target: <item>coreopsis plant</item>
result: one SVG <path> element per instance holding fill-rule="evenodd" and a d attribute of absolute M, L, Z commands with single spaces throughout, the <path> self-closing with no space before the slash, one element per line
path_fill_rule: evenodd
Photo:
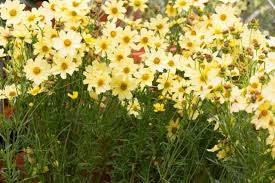
<path fill-rule="evenodd" d="M 248 24 L 243 23 L 239 16 L 240 13 L 236 1 L 183 0 L 169 1 L 164 11 L 150 17 L 149 0 L 108 0 L 104 2 L 84 0 L 51 0 L 43 3 L 41 7 L 24 11 L 24 5 L 17 0 L 8 0 L 1 4 L 1 26 L 0 30 L 1 60 L 3 62 L 5 75 L 1 82 L 0 98 L 8 101 L 8 105 L 23 113 L 27 113 L 22 120 L 41 112 L 37 109 L 41 105 L 48 105 L 50 109 L 60 109 L 60 106 L 78 117 L 78 112 L 89 113 L 89 110 L 103 115 L 95 119 L 95 124 L 106 115 L 129 117 L 141 120 L 164 116 L 173 113 L 170 120 L 166 120 L 166 124 L 161 124 L 166 134 L 164 140 L 170 143 L 180 142 L 185 130 L 197 123 L 213 124 L 212 130 L 220 137 L 208 147 L 208 151 L 217 152 L 217 157 L 223 161 L 227 161 L 241 150 L 237 146 L 240 140 L 233 137 L 233 129 L 240 128 L 242 121 L 249 121 L 247 128 L 259 131 L 258 141 L 266 141 L 265 156 L 275 157 L 275 75 L 274 40 L 259 30 L 255 21 Z M 32 176 L 45 173 L 42 165 L 37 163 L 36 169 L 32 169 Z M 77 102 L 83 107 L 74 112 L 70 108 L 70 103 L 75 106 Z M 66 96 L 66 102 L 58 102 L 59 98 Z M 52 115 L 63 116 L 58 110 Z M 27 107 L 23 107 L 30 101 L 34 101 Z M 33 112 L 28 113 L 30 106 Z M 70 126 L 59 126 L 65 129 Z M 66 115 L 60 118 L 65 120 Z M 40 116 L 48 116 L 44 113 Z"/>

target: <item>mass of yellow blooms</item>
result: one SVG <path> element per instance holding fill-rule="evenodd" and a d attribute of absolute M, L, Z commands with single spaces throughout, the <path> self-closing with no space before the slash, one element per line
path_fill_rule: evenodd
<path fill-rule="evenodd" d="M 207 100 L 214 104 L 226 104 L 232 114 L 244 111 L 252 115 L 252 123 L 257 130 L 264 129 L 268 131 L 269 135 L 265 142 L 270 146 L 271 155 L 275 158 L 275 77 L 273 73 L 275 69 L 274 38 L 259 30 L 256 21 L 246 24 L 239 18 L 239 11 L 234 0 L 223 1 L 216 3 L 213 11 L 208 9 L 208 0 L 177 0 L 173 2 L 168 2 L 165 9 L 153 16 L 147 14 L 148 0 L 108 0 L 104 2 L 96 1 L 92 3 L 88 0 L 51 0 L 44 2 L 41 7 L 25 11 L 25 5 L 21 4 L 19 0 L 8 0 L 1 5 L 0 55 L 5 67 L 6 78 L 1 82 L 0 99 L 14 100 L 21 95 L 38 95 L 42 93 L 50 93 L 56 82 L 83 75 L 83 83 L 94 101 L 98 96 L 116 96 L 122 105 L 126 106 L 130 115 L 138 116 L 143 107 L 134 93 L 138 91 L 159 93 L 160 97 L 173 103 L 176 110 L 181 115 L 183 110 L 187 110 L 191 120 L 197 118 L 201 113 L 200 109 L 194 109 L 193 104 Z M 165 112 L 165 102 L 154 104 L 154 112 Z M 211 151 L 219 151 L 218 155 L 221 159 L 226 156 L 225 150 L 220 151 L 221 144 L 217 144 Z M 74 99 L 81 95 L 76 92 L 67 96 Z M 178 121 L 169 124 L 178 130 Z M 173 136 L 171 128 L 168 136 Z M 188 96 L 192 96 L 192 102 Z"/>

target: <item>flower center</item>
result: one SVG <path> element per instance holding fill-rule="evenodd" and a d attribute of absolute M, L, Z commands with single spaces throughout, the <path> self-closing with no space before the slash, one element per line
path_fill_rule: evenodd
<path fill-rule="evenodd" d="M 266 117 L 268 115 L 268 111 L 266 110 L 262 110 L 260 114 L 261 117 Z"/>
<path fill-rule="evenodd" d="M 158 49 L 159 48 L 161 47 L 161 43 L 160 42 L 156 42 L 155 45 Z"/>
<path fill-rule="evenodd" d="M 117 14 L 118 13 L 118 9 L 115 7 L 111 8 L 112 15 L 113 14 Z"/>
<path fill-rule="evenodd" d="M 136 0 L 134 3 L 135 6 L 137 7 L 141 6 L 141 4 L 140 0 Z"/>
<path fill-rule="evenodd" d="M 71 46 L 72 43 L 71 40 L 67 39 L 64 40 L 64 45 L 67 47 Z"/>
<path fill-rule="evenodd" d="M 74 7 L 78 7 L 80 3 L 75 1 L 74 0 L 72 4 L 73 6 Z"/>
<path fill-rule="evenodd" d="M 61 65 L 61 69 L 63 70 L 67 70 L 68 68 L 68 64 L 63 62 Z"/>
<path fill-rule="evenodd" d="M 58 36 L 56 35 L 58 34 L 54 33 L 50 35 L 51 39 L 56 38 Z"/>
<path fill-rule="evenodd" d="M 101 44 L 101 48 L 102 50 L 106 50 L 107 48 L 107 44 L 105 42 Z"/>
<path fill-rule="evenodd" d="M 17 10 L 13 9 L 11 10 L 10 10 L 9 14 L 11 14 L 9 15 L 13 17 L 17 15 Z"/>
<path fill-rule="evenodd" d="M 42 48 L 43 53 L 44 52 L 47 52 L 49 49 L 45 44 Z"/>
<path fill-rule="evenodd" d="M 187 47 L 191 48 L 193 45 L 193 43 L 192 42 L 188 42 L 187 45 Z"/>
<path fill-rule="evenodd" d="M 165 88 L 169 88 L 170 86 L 170 82 L 165 82 L 164 87 Z"/>
<path fill-rule="evenodd" d="M 50 9 L 53 11 L 55 11 L 55 4 L 51 4 Z"/>
<path fill-rule="evenodd" d="M 104 85 L 104 81 L 105 80 L 99 79 L 97 83 L 98 86 L 100 87 Z"/>
<path fill-rule="evenodd" d="M 184 89 L 185 88 L 182 87 L 178 88 L 178 92 L 182 93 L 183 91 L 184 93 Z"/>
<path fill-rule="evenodd" d="M 16 92 L 15 91 L 11 91 L 10 93 L 9 91 L 9 96 L 12 97 L 16 96 Z"/>
<path fill-rule="evenodd" d="M 111 31 L 110 34 L 112 38 L 116 37 L 117 33 L 115 31 Z"/>
<path fill-rule="evenodd" d="M 129 43 L 130 41 L 130 37 L 128 36 L 124 36 L 123 39 L 124 43 Z"/>
<path fill-rule="evenodd" d="M 131 71 L 130 70 L 129 67 L 125 67 L 123 70 L 124 73 L 127 74 Z"/>
<path fill-rule="evenodd" d="M 163 24 L 159 24 L 155 27 L 159 30 L 161 30 L 163 28 Z"/>
<path fill-rule="evenodd" d="M 147 73 L 142 75 L 142 80 L 144 80 L 145 81 L 149 79 L 149 74 Z"/>
<path fill-rule="evenodd" d="M 77 16 L 77 12 L 75 11 L 71 11 L 71 15 L 73 16 Z"/>
<path fill-rule="evenodd" d="M 35 75 L 39 75 L 41 73 L 41 69 L 39 67 L 35 67 L 33 68 L 33 72 Z"/>
<path fill-rule="evenodd" d="M 31 15 L 28 17 L 28 21 L 31 22 L 35 20 L 35 15 Z"/>
<path fill-rule="evenodd" d="M 154 64 L 159 64 L 161 60 L 159 58 L 155 58 L 153 61 Z"/>
<path fill-rule="evenodd" d="M 149 40 L 148 37 L 143 37 L 142 40 L 143 43 L 148 43 Z"/>
<path fill-rule="evenodd" d="M 120 86 L 120 89 L 123 91 L 127 90 L 128 86 L 127 83 L 123 82 L 122 82 Z"/>
<path fill-rule="evenodd" d="M 123 55 L 119 54 L 118 56 L 117 54 L 117 60 L 120 61 L 124 58 Z"/>
<path fill-rule="evenodd" d="M 178 127 L 172 127 L 171 132 L 173 133 L 171 134 L 176 134 L 178 129 L 176 128 Z"/>
<path fill-rule="evenodd" d="M 138 112 L 139 110 L 138 106 L 134 105 L 136 106 L 133 106 L 132 110 L 133 108 L 133 111 Z"/>
<path fill-rule="evenodd" d="M 221 14 L 220 17 L 221 20 L 224 21 L 228 18 L 227 17 L 225 14 Z"/>
<path fill-rule="evenodd" d="M 169 66 L 172 67 L 175 65 L 174 61 L 172 60 L 171 59 L 168 63 Z"/>

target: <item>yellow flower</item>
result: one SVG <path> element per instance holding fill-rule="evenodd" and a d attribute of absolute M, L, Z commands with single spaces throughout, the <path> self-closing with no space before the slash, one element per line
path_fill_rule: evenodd
<path fill-rule="evenodd" d="M 165 98 L 165 96 L 161 95 L 159 97 L 160 100 L 164 100 Z"/>
<path fill-rule="evenodd" d="M 88 33 L 83 33 L 82 35 L 85 42 L 89 47 L 89 48 L 93 48 L 92 47 L 94 44 L 96 40 L 96 39 L 92 37 L 93 36 Z"/>
<path fill-rule="evenodd" d="M 119 63 L 118 65 L 117 63 L 117 66 L 113 68 L 113 72 L 112 73 L 116 74 L 118 73 L 123 75 L 124 76 L 129 77 L 127 76 L 132 76 L 132 74 L 136 73 L 138 68 L 138 65 L 133 63 L 135 62 L 131 59 L 126 59 L 128 60 L 124 60 L 124 61 Z"/>
<path fill-rule="evenodd" d="M 166 127 L 168 132 L 167 135 L 168 138 L 172 140 L 176 139 L 178 132 L 178 131 L 180 127 L 179 123 L 179 119 L 178 119 L 175 121 L 172 120 L 168 123 L 170 124 Z"/>
<path fill-rule="evenodd" d="M 142 89 L 146 86 L 152 86 L 152 83 L 154 79 L 154 74 L 156 73 L 149 68 L 140 68 L 138 72 L 134 73 L 134 75 L 138 80 L 138 82 L 140 86 Z"/>
<path fill-rule="evenodd" d="M 95 77 L 89 79 L 83 80 L 85 81 L 89 81 L 87 82 L 88 86 L 88 91 L 91 91 L 93 87 L 94 88 L 97 94 L 103 93 L 109 90 L 110 90 L 110 83 L 111 79 L 109 75 L 106 73 L 104 74 L 100 74 L 95 76 Z"/>
<path fill-rule="evenodd" d="M 66 79 L 67 75 L 67 74 L 72 75 L 74 71 L 76 71 L 78 69 L 76 64 L 77 63 L 73 62 L 73 59 L 68 57 L 63 58 L 59 55 L 55 55 L 54 64 L 52 68 L 52 73 L 55 75 L 61 74 L 60 75 L 62 79 Z"/>
<path fill-rule="evenodd" d="M 165 111 L 164 104 L 157 103 L 153 105 L 154 107 L 154 112 L 164 112 Z"/>
<path fill-rule="evenodd" d="M 35 96 L 44 91 L 44 88 L 37 86 L 34 87 L 27 92 L 29 93 L 34 96 Z"/>
<path fill-rule="evenodd" d="M 36 55 L 40 56 L 41 57 L 47 57 L 54 53 L 52 47 L 52 45 L 51 41 L 48 40 L 44 38 L 40 38 L 37 43 L 36 43 L 33 45 L 34 49 L 33 53 Z"/>
<path fill-rule="evenodd" d="M 131 60 L 131 58 L 127 57 L 130 55 L 131 51 L 131 49 L 127 47 L 122 46 L 118 46 L 114 51 L 113 49 L 113 52 L 108 55 L 108 56 L 111 61 L 111 64 L 110 62 L 109 67 L 113 68 L 118 67 L 118 65 L 122 62 L 129 60 Z"/>
<path fill-rule="evenodd" d="M 165 13 L 170 17 L 173 17 L 177 15 L 177 9 L 171 4 L 167 4 Z"/>
<path fill-rule="evenodd" d="M 166 65 L 165 60 L 166 62 L 166 57 L 167 57 L 164 50 L 160 50 L 154 51 L 156 50 L 152 49 L 151 52 L 149 52 L 145 54 L 145 59 L 146 57 L 145 63 L 148 67 L 154 71 L 164 72 L 162 71 L 164 70 Z"/>
<path fill-rule="evenodd" d="M 220 150 L 220 144 L 215 144 L 217 145 L 213 145 L 215 146 L 210 149 L 207 149 L 207 151 L 211 152 L 215 152 L 219 150 Z"/>
<path fill-rule="evenodd" d="M 188 10 L 192 4 L 190 1 L 191 0 L 176 0 L 175 4 L 175 8 L 177 8 L 178 12 L 180 12 L 184 10 L 184 11 L 188 11 Z"/>
<path fill-rule="evenodd" d="M 34 8 L 30 11 L 25 12 L 25 16 L 24 14 L 25 18 L 23 20 L 23 24 L 24 24 L 29 27 L 36 26 L 34 25 L 38 22 L 39 18 L 39 13 L 40 11 Z"/>
<path fill-rule="evenodd" d="M 161 17 L 163 16 L 160 14 L 159 14 L 155 17 L 157 18 L 152 18 L 151 17 L 149 26 L 152 30 L 153 29 L 157 32 L 162 36 L 164 36 L 169 30 L 169 22 L 168 24 L 169 18 L 165 17 Z"/>
<path fill-rule="evenodd" d="M 259 130 L 260 128 L 264 129 L 268 129 L 273 122 L 273 115 L 271 111 L 270 112 L 271 105 L 269 101 L 265 101 L 260 105 L 259 106 L 254 113 L 254 115 L 252 119 L 251 123 L 255 125 L 256 130 Z"/>
<path fill-rule="evenodd" d="M 73 94 L 69 93 L 67 94 L 69 98 L 70 97 L 73 101 L 74 100 L 78 98 L 78 92 L 77 91 L 73 91 Z"/>
<path fill-rule="evenodd" d="M 111 79 L 109 73 L 110 72 L 109 69 L 105 63 L 100 63 L 96 61 L 94 61 L 93 64 L 93 66 L 90 65 L 86 67 L 86 69 L 83 74 L 86 76 L 85 81 L 84 79 L 83 83 L 88 85 L 88 91 L 96 90 L 95 91 L 95 92 L 98 96 L 98 94 L 106 92 L 108 90 L 110 90 L 110 85 Z"/>
<path fill-rule="evenodd" d="M 139 10 L 143 12 L 147 6 L 146 4 L 148 0 L 130 0 L 129 5 L 132 6 L 135 11 Z"/>
<path fill-rule="evenodd" d="M 232 146 L 228 145 L 223 142 L 219 142 L 218 144 L 214 145 L 214 147 L 210 149 L 207 149 L 207 151 L 212 152 L 217 152 L 217 157 L 220 159 L 224 159 L 231 155 L 233 152 L 234 154 L 234 150 Z"/>
<path fill-rule="evenodd" d="M 34 84 L 38 85 L 42 83 L 43 81 L 47 80 L 49 75 L 50 75 L 50 71 L 51 67 L 50 64 L 48 64 L 46 60 L 37 58 L 35 61 L 31 59 L 28 60 L 24 68 L 24 72 L 26 73 L 26 78 L 34 82 Z"/>
<path fill-rule="evenodd" d="M 165 39 L 160 36 L 156 35 L 154 36 L 150 39 L 150 40 L 152 47 L 157 50 L 166 50 L 168 48 L 168 44 L 166 39 Z"/>
<path fill-rule="evenodd" d="M 97 39 L 96 38 L 94 45 L 95 43 L 95 53 L 99 54 L 97 53 L 100 53 L 104 55 L 102 56 L 106 56 L 103 54 L 109 53 L 110 53 L 113 47 L 113 42 L 111 42 L 111 40 L 107 37 L 101 37 Z"/>
<path fill-rule="evenodd" d="M 3 5 L 2 3 L 1 14 L 1 18 L 8 21 L 6 23 L 7 25 L 12 24 L 16 24 L 20 22 L 21 20 L 25 18 L 23 14 L 25 13 L 24 11 L 25 5 L 21 3 L 20 2 L 19 0 L 15 0 L 11 1 L 12 0 L 7 0 Z"/>
<path fill-rule="evenodd" d="M 131 91 L 132 91 L 137 87 L 136 83 L 136 79 L 135 79 L 131 77 L 124 77 L 120 75 L 116 75 L 112 77 L 111 86 L 113 95 L 118 96 L 119 99 L 122 100 L 126 99 L 130 99 L 132 98 L 132 94 Z"/>
<path fill-rule="evenodd" d="M 112 0 L 108 0 L 105 4 L 105 6 L 103 6 L 103 11 L 104 9 L 105 13 L 109 15 L 108 18 L 109 19 L 117 20 L 118 19 L 123 20 L 124 18 L 124 14 L 126 13 L 126 9 L 127 8 L 123 7 L 124 1 Z"/>
<path fill-rule="evenodd" d="M 158 84 L 158 86 L 157 86 L 159 90 L 162 90 L 162 94 L 164 95 L 168 93 L 172 94 L 171 93 L 171 89 L 173 88 L 174 82 L 175 77 L 174 76 L 172 73 L 162 73 L 157 80 Z"/>
<path fill-rule="evenodd" d="M 73 56 L 75 55 L 77 50 L 75 49 L 79 49 L 81 46 L 81 41 L 82 39 L 79 33 L 71 30 L 67 31 L 60 31 L 59 35 L 58 37 L 53 39 L 53 46 L 56 50 L 60 51 L 59 52 L 63 57 L 68 56 Z"/>
<path fill-rule="evenodd" d="M 118 36 L 118 40 L 121 46 L 126 47 L 133 48 L 131 49 L 136 49 L 136 45 L 135 42 L 137 42 L 138 34 L 136 30 L 131 30 L 131 27 L 130 26 L 126 26 L 119 34 Z"/>
<path fill-rule="evenodd" d="M 138 116 L 141 109 L 140 105 L 137 99 L 136 98 L 127 106 L 128 112 L 130 115 L 134 115 L 136 117 Z"/>
<path fill-rule="evenodd" d="M 219 27 L 223 30 L 226 30 L 236 22 L 237 22 L 237 20 L 234 14 L 236 12 L 234 8 L 231 7 L 233 6 L 225 5 L 224 4 L 220 6 L 217 6 L 215 10 L 216 10 L 216 14 L 214 14 L 212 15 L 213 21 L 215 26 Z"/>
<path fill-rule="evenodd" d="M 1 93 L 2 93 L 2 96 L 0 96 L 2 99 L 6 98 L 10 100 L 19 95 L 20 93 L 19 89 L 17 88 L 19 87 L 14 84 L 11 85 L 6 85 L 4 89 Z"/>
<path fill-rule="evenodd" d="M 144 28 L 143 27 L 140 31 L 140 35 L 138 37 L 138 44 L 136 49 L 139 50 L 142 48 L 143 48 L 146 50 L 150 49 L 148 47 L 152 45 L 152 42 L 150 41 L 153 36 L 154 36 L 154 32 L 150 30 L 148 30 Z"/>
<path fill-rule="evenodd" d="M 108 21 L 104 26 L 103 30 L 102 31 L 104 37 L 109 37 L 107 38 L 113 39 L 111 40 L 117 42 L 116 38 L 118 37 L 119 32 L 123 31 L 122 30 L 122 28 L 121 27 L 117 27 L 116 25 L 116 21 L 114 20 L 110 21 Z"/>

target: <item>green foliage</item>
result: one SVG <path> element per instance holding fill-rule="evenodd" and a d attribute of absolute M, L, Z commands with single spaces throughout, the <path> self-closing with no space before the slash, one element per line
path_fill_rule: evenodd
<path fill-rule="evenodd" d="M 245 113 L 232 116 L 225 106 L 216 106 L 206 102 L 195 107 L 202 109 L 202 114 L 195 120 L 190 120 L 185 114 L 180 122 L 181 126 L 175 141 L 168 140 L 166 127 L 169 121 L 176 117 L 175 110 L 167 105 L 166 113 L 157 113 L 153 112 L 152 104 L 156 99 L 154 94 L 144 91 L 135 94 L 144 105 L 140 120 L 127 115 L 127 110 L 119 105 L 117 98 L 109 96 L 109 100 L 104 102 L 106 107 L 99 107 L 99 103 L 92 100 L 79 80 L 73 80 L 69 78 L 60 82 L 55 86 L 53 95 L 43 94 L 34 98 L 26 96 L 18 97 L 19 106 L 11 120 L 2 118 L 0 133 L 3 140 L 0 156 L 5 168 L 4 175 L 7 182 L 27 182 L 31 180 L 39 180 L 43 182 L 135 182 L 213 182 L 217 180 L 224 182 L 269 182 L 274 178 L 273 161 L 270 156 L 265 154 L 266 146 L 264 141 L 266 133 L 259 135 L 250 124 L 250 116 Z M 207 149 L 211 148 L 221 137 L 220 133 L 213 131 L 214 125 L 206 121 L 212 114 L 216 114 L 221 121 L 220 125 L 225 137 L 229 137 L 228 142 L 234 148 L 234 153 L 224 160 L 218 160 L 214 153 L 208 152 Z M 23 149 L 28 147 L 32 148 L 34 161 L 31 165 L 27 156 L 25 156 L 25 166 L 24 171 L 19 171 L 14 162 L 15 155 Z M 74 100 L 69 99 L 66 93 L 75 90 L 79 91 L 80 95 L 78 99 Z M 31 101 L 35 105 L 31 107 L 27 106 Z M 46 166 L 50 171 L 44 171 Z"/>

